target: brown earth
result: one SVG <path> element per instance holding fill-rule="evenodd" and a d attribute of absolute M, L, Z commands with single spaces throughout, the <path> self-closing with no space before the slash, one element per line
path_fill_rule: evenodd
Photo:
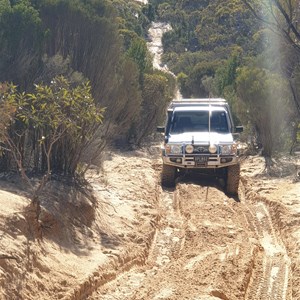
<path fill-rule="evenodd" d="M 300 299 L 300 184 L 296 169 L 297 157 L 278 160 L 271 177 L 265 175 L 264 160 L 256 155 L 243 161 L 241 186 L 238 199 L 229 198 L 223 191 L 221 181 L 204 179 L 194 175 L 187 175 L 179 178 L 175 189 L 162 189 L 159 183 L 161 164 L 157 147 L 150 147 L 146 150 L 122 153 L 118 152 L 107 153 L 102 168 L 92 168 L 86 176 L 92 188 L 88 190 L 83 190 L 58 182 L 52 182 L 42 198 L 43 211 L 40 220 L 43 230 L 43 240 L 33 240 L 28 231 L 28 225 L 24 216 L 24 209 L 29 202 L 23 189 L 9 179 L 0 181 L 0 299 L 101 299 L 105 300 L 162 299 L 190 299 L 195 300 L 226 299 L 233 300 Z"/>

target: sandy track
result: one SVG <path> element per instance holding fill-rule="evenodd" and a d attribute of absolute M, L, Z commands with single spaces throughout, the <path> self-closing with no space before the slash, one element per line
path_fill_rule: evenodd
<path fill-rule="evenodd" d="M 268 287 L 262 285 L 254 294 L 254 287 L 256 283 L 256 279 L 260 282 L 269 281 L 271 273 L 253 271 L 253 266 L 256 271 L 256 261 L 257 257 L 253 257 L 257 252 L 259 241 L 254 239 L 258 233 L 249 231 L 247 221 L 243 216 L 237 221 L 240 211 L 240 205 L 215 187 L 206 187 L 191 183 L 179 183 L 175 191 L 162 191 L 160 201 L 160 221 L 149 253 L 149 257 L 144 268 L 135 268 L 124 274 L 97 292 L 101 295 L 90 298 L 107 300 L 118 299 L 228 299 L 263 299 L 263 290 Z M 276 291 L 276 279 L 272 283 L 272 291 Z M 243 243 L 243 239 L 255 241 L 253 246 L 252 242 Z M 258 228 L 256 221 L 251 221 Z"/>
<path fill-rule="evenodd" d="M 246 191 L 241 187 L 239 199 L 229 198 L 223 191 L 218 182 L 213 180 L 204 180 L 192 176 L 184 178 L 180 178 L 174 190 L 162 190 L 157 186 L 157 197 L 160 220 L 157 225 L 157 229 L 151 244 L 145 266 L 132 269 L 115 280 L 104 286 L 89 299 L 103 299 L 107 300 L 118 299 L 136 300 L 159 299 L 206 299 L 243 299 L 248 300 L 275 299 L 279 300 L 292 299 L 292 275 L 291 267 L 292 263 L 280 232 L 280 225 L 269 212 L 271 208 L 262 196 L 261 198 L 250 190 Z M 159 169 L 156 176 L 159 177 Z"/>
<path fill-rule="evenodd" d="M 31 242 L 30 249 L 26 248 L 26 235 L 23 231 L 22 215 L 14 213 L 19 211 L 27 200 L 2 191 L 3 204 L 1 212 L 2 220 L 1 251 L 5 254 L 13 254 L 18 260 L 0 260 L 1 282 L 0 299 L 49 299 L 80 300 L 84 299 L 123 300 L 157 300 L 161 299 L 222 300 L 286 300 L 299 299 L 300 267 L 300 182 L 295 182 L 290 178 L 278 179 L 261 177 L 258 171 L 264 168 L 260 157 L 244 162 L 240 199 L 229 198 L 224 192 L 220 182 L 192 176 L 179 177 L 175 190 L 162 189 L 159 183 L 161 163 L 157 155 L 146 152 L 137 151 L 126 153 L 110 153 L 101 172 L 91 171 L 88 178 L 93 186 L 96 202 L 91 202 L 81 195 L 69 193 L 68 197 L 53 198 L 54 194 L 49 195 L 47 216 L 55 217 L 56 224 L 40 244 Z M 71 219 L 75 212 L 78 218 Z M 11 277 L 18 285 L 11 283 Z M 51 207 L 57 208 L 52 214 Z"/>

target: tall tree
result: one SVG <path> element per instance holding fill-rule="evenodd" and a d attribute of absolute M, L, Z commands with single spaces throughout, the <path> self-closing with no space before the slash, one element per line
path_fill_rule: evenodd
<path fill-rule="evenodd" d="M 299 43 L 300 39 L 300 32 L 298 26 L 300 16 L 300 12 L 299 1 L 295 0 L 241 0 L 246 6 L 252 12 L 256 18 L 262 22 L 268 28 L 276 33 L 280 34 L 294 47 L 300 52 L 300 47 Z"/>
<path fill-rule="evenodd" d="M 295 0 L 265 0 L 261 1 L 255 0 L 239 0 L 242 1 L 258 20 L 267 28 L 275 34 L 283 37 L 290 46 L 294 49 L 296 53 L 291 54 L 291 50 L 286 56 L 285 60 L 288 60 L 291 55 L 295 58 L 293 61 L 292 66 L 288 66 L 289 71 L 285 71 L 286 76 L 289 80 L 289 84 L 293 95 L 293 98 L 298 115 L 300 115 L 300 95 L 297 91 L 297 87 L 298 83 L 295 79 L 295 68 L 299 64 L 300 52 L 300 27 L 297 25 L 300 20 L 300 10 L 299 1 Z"/>
<path fill-rule="evenodd" d="M 39 13 L 31 4 L 29 0 L 12 1 L 0 0 L 0 81 L 12 81 L 22 88 L 27 88 L 33 84 L 34 76 L 39 66 L 42 55 L 42 46 L 44 41 L 45 33 L 42 27 L 42 22 L 40 18 Z"/>

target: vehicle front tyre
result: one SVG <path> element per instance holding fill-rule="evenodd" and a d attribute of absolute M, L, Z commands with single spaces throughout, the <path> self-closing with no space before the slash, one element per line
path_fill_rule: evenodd
<path fill-rule="evenodd" d="M 167 187 L 174 187 L 175 185 L 175 181 L 177 173 L 177 169 L 176 167 L 164 164 L 163 165 L 163 166 L 161 174 L 161 182 L 162 186 Z"/>
<path fill-rule="evenodd" d="M 237 165 L 234 165 L 227 167 L 227 173 L 226 188 L 226 192 L 231 195 L 236 195 L 238 194 L 238 190 L 240 178 L 240 164 L 235 164 Z"/>

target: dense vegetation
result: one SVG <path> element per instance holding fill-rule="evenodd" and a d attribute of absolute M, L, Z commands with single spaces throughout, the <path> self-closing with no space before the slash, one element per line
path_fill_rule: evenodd
<path fill-rule="evenodd" d="M 297 29 L 297 24 L 299 17 L 297 1 L 287 1 L 225 0 L 208 0 L 204 1 L 190 0 L 175 1 L 171 0 L 152 0 L 152 4 L 158 18 L 171 24 L 173 30 L 165 34 L 163 39 L 164 51 L 164 61 L 176 75 L 184 97 L 199 97 L 218 96 L 225 97 L 233 105 L 236 120 L 242 122 L 246 127 L 245 138 L 256 137 L 255 142 L 262 145 L 263 154 L 270 157 L 277 151 L 288 150 L 296 139 L 296 134 L 299 122 L 300 109 L 299 78 L 300 57 L 299 44 L 300 35 Z"/>
<path fill-rule="evenodd" d="M 79 172 L 84 173 L 85 167 L 94 162 L 105 146 L 112 143 L 138 145 L 154 128 L 164 115 L 165 107 L 172 97 L 174 89 L 174 78 L 169 74 L 153 69 L 151 59 L 145 40 L 148 27 L 153 19 L 169 22 L 173 28 L 163 36 L 164 53 L 163 60 L 177 77 L 183 97 L 197 97 L 218 96 L 225 97 L 233 107 L 236 121 L 246 125 L 245 139 L 255 138 L 255 142 L 262 145 L 264 155 L 271 156 L 276 151 L 289 149 L 296 138 L 300 111 L 299 90 L 300 74 L 300 49 L 298 41 L 300 37 L 297 27 L 299 17 L 296 1 L 216 0 L 152 0 L 146 6 L 136 1 L 110 0 L 0 0 L 0 79 L 1 85 L 0 112 L 2 117 L 0 125 L 0 171 L 18 169 L 28 172 L 65 174 L 73 176 Z"/>
<path fill-rule="evenodd" d="M 151 9 L 134 1 L 112 0 L 0 0 L 0 82 L 6 83 L 1 85 L 0 114 L 7 116 L 1 120 L 0 131 L 1 152 L 0 167 L 1 171 L 10 170 L 16 168 L 40 173 L 49 172 L 74 176 L 79 171 L 84 170 L 83 163 L 92 164 L 107 143 L 139 144 L 147 134 L 151 133 L 159 119 L 163 116 L 167 102 L 172 98 L 174 83 L 173 76 L 153 70 L 151 58 L 146 46 L 145 37 L 151 18 Z"/>

